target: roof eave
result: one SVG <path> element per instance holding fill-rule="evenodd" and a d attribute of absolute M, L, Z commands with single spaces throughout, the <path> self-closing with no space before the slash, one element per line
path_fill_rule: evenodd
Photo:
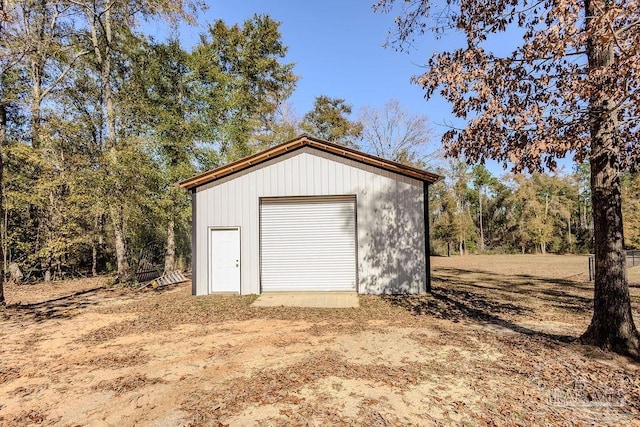
<path fill-rule="evenodd" d="M 263 162 L 292 150 L 298 149 L 304 146 L 308 146 L 331 153 L 397 173 L 432 184 L 443 178 L 436 174 L 371 155 L 317 138 L 304 134 L 287 142 L 212 170 L 194 176 L 176 184 L 181 188 L 192 190 L 200 186 L 247 168 Z"/>

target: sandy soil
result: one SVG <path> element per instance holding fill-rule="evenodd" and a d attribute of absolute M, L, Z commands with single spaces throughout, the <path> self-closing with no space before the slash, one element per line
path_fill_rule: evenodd
<path fill-rule="evenodd" d="M 360 309 L 252 308 L 253 296 L 240 297 L 224 296 L 191 297 L 189 283 L 160 291 L 105 288 L 106 278 L 7 288 L 10 306 L 0 313 L 0 425 L 114 425 L 170 426 L 175 425 L 265 425 L 640 425 L 640 365 L 633 361 L 573 342 L 589 323 L 592 289 L 585 276 L 586 258 L 567 256 L 472 256 L 432 259 L 435 275 L 433 296 L 362 296 Z M 640 320 L 639 289 L 632 288 L 636 321 Z"/>

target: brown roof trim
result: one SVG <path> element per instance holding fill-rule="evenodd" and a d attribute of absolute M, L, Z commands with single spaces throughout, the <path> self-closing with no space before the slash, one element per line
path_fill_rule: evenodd
<path fill-rule="evenodd" d="M 197 175 L 176 184 L 181 187 L 189 190 L 263 162 L 293 150 L 308 146 L 333 154 L 413 178 L 432 184 L 441 179 L 439 175 L 361 152 L 357 150 L 307 135 L 303 134 L 287 142 L 212 170 Z"/>

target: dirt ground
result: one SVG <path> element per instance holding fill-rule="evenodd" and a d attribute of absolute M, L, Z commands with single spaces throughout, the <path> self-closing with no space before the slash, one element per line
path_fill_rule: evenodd
<path fill-rule="evenodd" d="M 628 359 L 573 342 L 590 322 L 592 285 L 586 281 L 586 256 L 494 256 L 432 258 L 435 291 L 429 296 L 361 296 L 359 309 L 252 308 L 253 296 L 190 296 L 190 283 L 161 291 L 108 288 L 104 278 L 6 288 L 9 307 L 0 311 L 0 426 L 44 425 L 164 426 L 181 425 L 501 425 L 640 425 L 640 365 Z M 640 287 L 631 287 L 635 321 L 640 324 Z"/>

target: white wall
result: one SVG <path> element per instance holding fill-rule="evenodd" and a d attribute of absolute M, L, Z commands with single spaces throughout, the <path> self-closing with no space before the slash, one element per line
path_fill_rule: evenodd
<path fill-rule="evenodd" d="M 426 282 L 423 204 L 423 182 L 309 147 L 305 147 L 197 188 L 195 220 L 196 254 L 194 277 L 196 295 L 208 294 L 207 239 L 209 226 L 239 226 L 241 230 L 241 294 L 260 293 L 259 274 L 259 197 L 334 195 L 355 194 L 357 199 L 358 269 L 359 293 L 416 293 L 425 291 Z"/>

